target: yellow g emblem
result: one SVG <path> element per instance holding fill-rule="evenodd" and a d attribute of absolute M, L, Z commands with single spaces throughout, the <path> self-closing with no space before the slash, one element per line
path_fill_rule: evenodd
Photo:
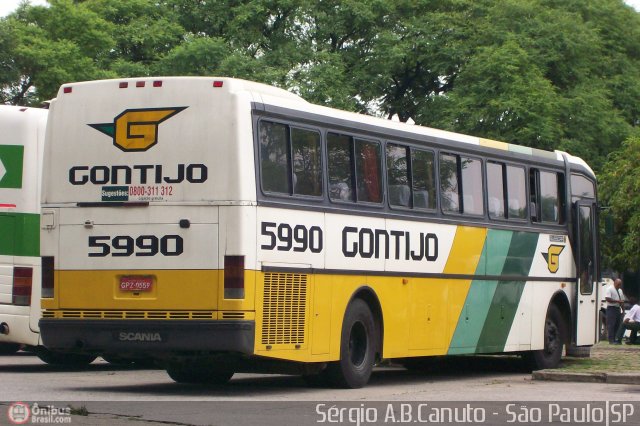
<path fill-rule="evenodd" d="M 116 116 L 113 123 L 88 124 L 93 128 L 113 138 L 114 145 L 120 149 L 127 152 L 146 151 L 158 142 L 158 130 L 159 124 L 188 107 L 176 107 L 172 108 L 136 109 L 128 109 Z"/>
<path fill-rule="evenodd" d="M 544 253 L 545 252 L 541 253 L 547 262 L 548 270 L 552 273 L 556 273 L 559 268 L 559 256 L 565 247 L 566 246 L 560 245 L 555 245 L 551 244 L 548 249 L 548 252 Z"/>

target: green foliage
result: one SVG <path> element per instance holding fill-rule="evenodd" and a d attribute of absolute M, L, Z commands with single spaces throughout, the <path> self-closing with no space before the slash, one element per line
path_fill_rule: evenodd
<path fill-rule="evenodd" d="M 640 166 L 640 137 L 635 136 L 625 141 L 621 149 L 611 154 L 600 175 L 599 191 L 602 204 L 608 208 L 603 213 L 614 221 L 615 235 L 604 235 L 603 253 L 607 258 L 609 264 L 617 270 L 622 271 L 640 266 L 640 196 Z"/>

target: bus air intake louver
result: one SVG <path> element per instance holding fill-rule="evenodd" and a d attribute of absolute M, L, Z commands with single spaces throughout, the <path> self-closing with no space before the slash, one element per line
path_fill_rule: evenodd
<path fill-rule="evenodd" d="M 305 337 L 306 305 L 307 297 L 307 275 L 287 273 L 265 273 L 264 281 L 262 335 L 261 342 L 266 345 L 293 344 L 303 344 Z"/>

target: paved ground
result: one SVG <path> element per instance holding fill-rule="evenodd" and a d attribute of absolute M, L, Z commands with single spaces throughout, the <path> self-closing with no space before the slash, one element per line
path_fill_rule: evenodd
<path fill-rule="evenodd" d="M 309 388 L 299 377 L 237 374 L 227 386 L 190 386 L 173 383 L 163 370 L 118 369 L 100 360 L 81 371 L 60 370 L 44 365 L 35 357 L 23 354 L 18 356 L 0 357 L 0 401 L 6 406 L 15 401 L 39 401 L 41 406 L 74 407 L 74 413 L 85 407 L 89 416 L 72 416 L 73 424 L 147 424 L 244 425 L 316 424 L 326 418 L 326 410 L 344 408 L 376 409 L 379 414 L 378 422 L 360 422 L 360 424 L 386 424 L 381 417 L 387 411 L 387 404 L 392 404 L 391 412 L 401 413 L 402 404 L 412 404 L 415 415 L 419 404 L 442 405 L 437 401 L 459 401 L 462 407 L 471 403 L 503 417 L 491 419 L 490 424 L 507 424 L 506 405 L 516 401 L 529 401 L 512 407 L 534 407 L 533 401 L 551 401 L 540 403 L 541 412 L 548 413 L 550 403 L 561 401 L 586 401 L 581 405 L 600 404 L 606 409 L 604 401 L 633 403 L 634 414 L 626 424 L 640 424 L 640 385 L 535 381 L 516 357 L 482 358 L 463 357 L 452 359 L 432 372 L 413 373 L 399 367 L 385 367 L 376 369 L 369 385 L 365 389 L 349 390 Z M 4 424 L 6 410 L 0 406 L 0 424 Z M 342 424 L 356 424 L 344 420 Z"/>

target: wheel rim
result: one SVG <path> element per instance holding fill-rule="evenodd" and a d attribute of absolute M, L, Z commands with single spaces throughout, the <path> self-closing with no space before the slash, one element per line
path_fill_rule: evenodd
<path fill-rule="evenodd" d="M 349 345 L 350 362 L 355 366 L 360 366 L 365 362 L 367 347 L 367 336 L 366 329 L 363 323 L 357 322 L 353 324 L 350 334 Z"/>
<path fill-rule="evenodd" d="M 546 352 L 549 354 L 555 353 L 558 349 L 560 342 L 559 330 L 557 326 L 554 321 L 547 320 L 546 325 L 545 339 L 546 341 Z"/>

